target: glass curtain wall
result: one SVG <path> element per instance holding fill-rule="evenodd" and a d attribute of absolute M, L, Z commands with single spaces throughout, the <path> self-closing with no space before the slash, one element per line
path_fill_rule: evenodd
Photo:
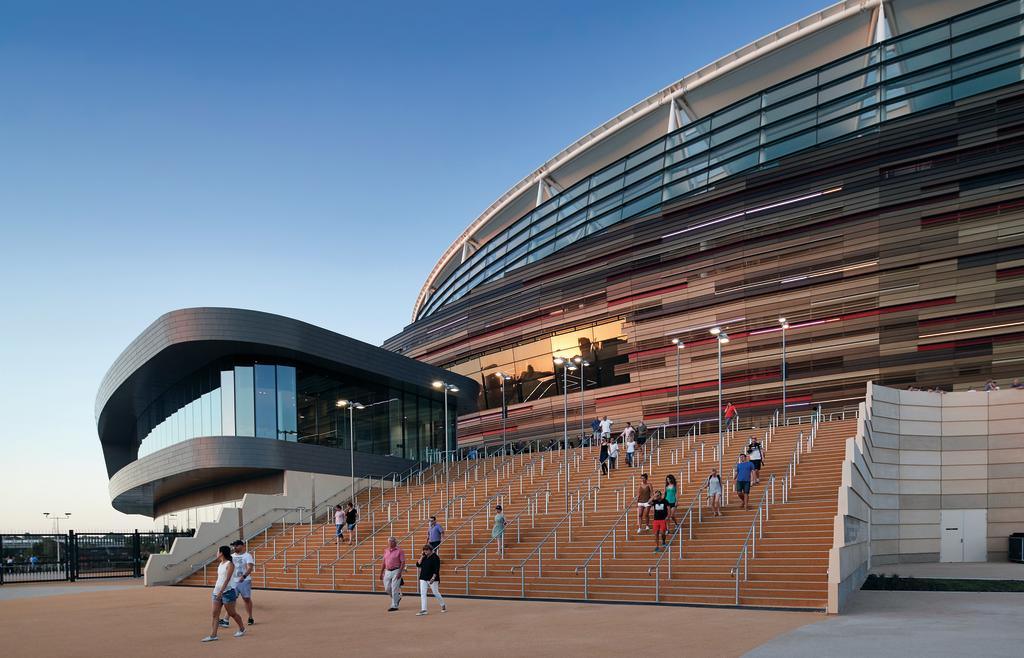
<path fill-rule="evenodd" d="M 615 366 L 627 362 L 626 350 L 627 340 L 619 320 L 524 343 L 489 353 L 483 356 L 447 366 L 449 370 L 480 382 L 481 386 L 478 407 L 482 409 L 501 408 L 502 379 L 499 373 L 509 377 L 504 386 L 506 404 L 521 403 L 562 394 L 563 378 L 561 371 L 553 362 L 556 357 L 571 359 L 578 356 L 591 364 L 568 374 L 568 392 L 579 391 L 582 386 L 587 390 L 629 382 L 628 374 L 616 375 Z"/>
<path fill-rule="evenodd" d="M 211 365 L 195 373 L 171 388 L 150 405 L 138 419 L 138 436 L 142 437 L 139 452 L 140 457 L 180 442 L 202 436 L 233 436 L 272 439 L 333 447 L 348 450 L 353 436 L 356 451 L 419 460 L 426 459 L 430 449 L 444 449 L 443 404 L 439 393 L 423 395 L 368 382 L 345 380 L 339 376 L 312 368 L 255 362 Z M 456 402 L 449 396 L 450 436 L 455 437 Z M 351 410 L 338 404 L 342 400 L 359 402 L 364 408 Z"/>

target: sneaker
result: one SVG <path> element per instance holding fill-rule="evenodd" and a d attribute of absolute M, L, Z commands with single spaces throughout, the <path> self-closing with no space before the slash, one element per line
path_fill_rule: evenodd
<path fill-rule="evenodd" d="M 441 612 L 444 613 L 447 611 L 446 607 L 447 606 L 443 605 L 441 607 Z"/>
<path fill-rule="evenodd" d="M 415 616 L 424 616 L 428 614 L 427 610 L 421 610 L 415 614 L 417 615 Z"/>
<path fill-rule="evenodd" d="M 201 642 L 206 642 L 217 641 L 219 637 L 215 636 L 211 636 L 213 635 L 202 638 Z"/>
<path fill-rule="evenodd" d="M 251 617 L 249 617 L 247 622 L 249 626 L 254 625 L 254 619 Z"/>
<path fill-rule="evenodd" d="M 230 625 L 229 621 L 226 619 L 220 619 L 219 622 L 219 626 L 224 628 L 228 628 Z"/>
<path fill-rule="evenodd" d="M 239 637 L 243 637 L 246 633 L 246 629 L 242 628 L 244 629 L 240 629 L 234 633 L 234 637 L 239 638 Z"/>
<path fill-rule="evenodd" d="M 651 527 L 648 525 L 644 527 L 646 531 L 651 531 Z"/>
<path fill-rule="evenodd" d="M 386 611 L 391 612 L 398 611 L 398 608 L 396 607 L 391 607 Z"/>

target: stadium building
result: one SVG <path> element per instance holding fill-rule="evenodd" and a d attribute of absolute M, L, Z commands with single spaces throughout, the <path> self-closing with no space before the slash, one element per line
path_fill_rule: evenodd
<path fill-rule="evenodd" d="M 465 376 L 480 384 L 478 410 L 459 418 L 461 443 L 525 439 L 561 433 L 565 415 L 573 438 L 597 417 L 670 425 L 717 418 L 719 375 L 726 400 L 750 418 L 784 406 L 788 413 L 812 407 L 851 408 L 864 398 L 866 381 L 894 387 L 971 389 L 991 378 L 1005 382 L 1024 367 L 1024 28 L 1020 1 L 851 0 L 835 4 L 721 58 L 638 103 L 571 144 L 513 186 L 475 219 L 442 255 L 418 294 L 411 323 L 384 347 Z M 729 337 L 724 345 L 708 332 L 715 326 Z"/>
<path fill-rule="evenodd" d="M 570 145 L 509 189 L 467 227 L 438 260 L 415 302 L 412 324 L 377 348 L 289 318 L 233 309 L 187 309 L 162 316 L 119 356 L 101 385 L 95 411 L 115 509 L 157 516 L 240 500 L 245 493 L 277 495 L 301 490 L 315 508 L 309 475 L 343 478 L 320 489 L 338 489 L 345 478 L 405 472 L 458 445 L 559 437 L 566 425 L 574 439 L 598 416 L 670 427 L 717 418 L 719 391 L 748 420 L 772 414 L 857 408 L 869 380 L 881 386 L 965 389 L 1016 375 L 1024 362 L 1024 11 L 1019 0 L 986 3 L 945 0 L 846 0 L 774 32 L 696 71 L 621 113 Z M 342 401 L 356 401 L 365 408 L 351 413 Z"/>

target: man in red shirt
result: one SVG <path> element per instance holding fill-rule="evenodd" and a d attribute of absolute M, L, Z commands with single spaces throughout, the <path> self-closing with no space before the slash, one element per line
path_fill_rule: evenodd
<path fill-rule="evenodd" d="M 396 537 L 391 536 L 388 541 L 388 546 L 384 551 L 380 576 L 383 582 L 385 592 L 391 594 L 391 606 L 387 612 L 398 611 L 401 598 L 401 581 L 406 562 L 404 552 L 398 546 Z"/>
<path fill-rule="evenodd" d="M 737 409 L 730 401 L 724 409 L 725 427 L 726 430 L 732 429 L 737 417 Z"/>

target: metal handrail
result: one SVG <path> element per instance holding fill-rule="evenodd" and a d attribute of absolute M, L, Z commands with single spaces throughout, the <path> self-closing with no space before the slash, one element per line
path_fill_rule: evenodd
<path fill-rule="evenodd" d="M 465 593 L 469 596 L 470 590 L 470 568 L 473 562 L 483 553 L 484 565 L 483 570 L 483 574 L 486 578 L 488 572 L 487 551 L 488 547 L 498 539 L 504 539 L 504 532 L 503 536 L 493 537 L 485 543 L 464 563 L 455 567 L 454 572 L 457 573 L 461 569 L 465 571 L 466 579 Z M 511 524 L 516 526 L 516 541 L 518 544 L 521 540 L 520 530 L 521 526 L 519 521 L 522 516 L 528 513 L 535 518 L 537 503 L 536 499 L 539 495 L 539 492 L 535 492 L 532 506 L 528 497 L 527 500 L 527 508 L 521 511 L 514 517 L 510 520 L 506 522 L 506 531 Z M 504 543 L 501 550 L 502 556 L 504 555 Z M 530 527 L 536 527 L 534 522 Z"/>
<path fill-rule="evenodd" d="M 245 527 L 254 524 L 259 519 L 272 513 L 272 512 L 285 510 L 284 514 L 279 516 L 247 537 L 247 541 L 263 532 L 268 531 L 274 524 L 297 511 L 303 511 L 308 508 L 302 507 L 276 507 L 268 510 L 249 522 L 243 524 L 220 536 L 219 540 L 212 543 L 215 544 L 222 540 L 226 540 L 243 531 Z M 201 551 L 196 551 L 192 553 L 180 560 L 171 564 L 164 565 L 164 570 L 176 567 L 209 549 L 209 546 Z M 209 561 L 189 565 L 195 568 L 211 563 L 217 557 L 213 557 Z"/>
<path fill-rule="evenodd" d="M 457 559 L 457 541 L 458 533 L 466 528 L 467 522 L 470 527 L 471 537 L 470 541 L 472 542 L 475 535 L 475 528 L 474 519 L 481 513 L 485 511 L 489 511 L 491 503 L 498 498 L 511 497 L 513 483 L 509 482 L 505 487 L 499 489 L 479 506 L 477 510 L 472 513 L 470 517 L 462 517 L 462 522 L 460 526 L 450 532 L 446 530 L 445 535 L 438 547 L 439 548 L 447 543 L 450 538 L 454 537 L 453 548 L 453 557 Z M 532 465 L 542 455 L 537 454 L 526 464 L 520 467 L 524 470 Z"/>
<path fill-rule="evenodd" d="M 392 487 L 397 493 L 397 487 L 419 473 L 420 471 L 417 467 L 413 467 L 402 472 L 402 477 L 398 479 L 398 472 L 392 472 L 379 478 L 382 484 L 391 476 Z M 352 501 L 354 504 L 358 499 L 359 495 L 364 491 L 369 491 L 372 493 L 374 476 L 366 476 L 359 479 L 364 479 L 369 480 L 369 484 L 363 489 L 356 493 Z M 328 502 L 322 504 L 327 510 L 327 514 L 324 522 L 318 525 L 322 526 L 326 529 L 331 523 L 330 518 L 330 512 L 334 506 Z M 332 543 L 324 537 L 321 544 L 313 549 L 317 551 L 318 567 L 318 573 L 320 569 L 319 560 L 319 550 Z M 283 553 L 286 555 L 287 550 L 298 543 L 299 540 L 294 540 L 293 543 L 286 547 L 280 552 L 276 552 L 270 559 L 276 558 L 278 554 Z M 294 565 L 298 566 L 309 554 L 308 548 L 304 545 L 304 552 L 301 558 L 295 561 Z M 384 510 L 385 495 L 380 498 L 381 505 L 380 510 Z M 368 499 L 366 508 L 368 511 L 373 504 L 372 499 Z M 289 565 L 286 558 L 282 569 L 287 572 Z M 312 531 L 303 539 L 304 543 L 313 534 Z M 374 518 L 375 510 L 371 511 L 371 518 Z M 312 528 L 313 524 L 311 519 L 310 527 Z"/>
<path fill-rule="evenodd" d="M 775 477 L 773 473 L 770 479 L 771 489 L 766 488 L 758 505 L 755 517 L 747 534 L 736 562 L 731 573 L 735 578 L 735 605 L 739 605 L 740 588 L 739 572 L 741 561 L 743 566 L 743 581 L 748 580 L 748 557 L 756 559 L 756 541 L 758 537 L 763 538 L 763 527 L 765 522 L 769 520 L 769 493 L 771 497 L 771 501 L 774 505 L 775 483 Z"/>
<path fill-rule="evenodd" d="M 612 523 L 607 533 L 600 539 L 592 552 L 585 561 L 574 569 L 574 575 L 578 575 L 580 568 L 584 569 L 584 599 L 588 599 L 588 567 L 594 558 L 598 556 L 599 566 L 599 577 L 603 577 L 603 548 L 609 537 L 612 537 L 612 558 L 617 559 L 617 527 L 621 519 L 624 525 L 623 532 L 625 541 L 629 541 L 628 525 L 629 512 L 634 509 L 634 504 L 638 502 L 638 494 L 625 504 L 621 513 Z"/>
<path fill-rule="evenodd" d="M 557 532 L 563 523 L 568 522 L 568 540 L 572 540 L 571 534 L 573 513 L 578 509 L 583 511 L 583 525 L 585 525 L 585 505 L 593 494 L 599 488 L 592 488 L 585 497 L 577 495 L 577 501 L 570 505 L 570 509 L 563 516 L 552 528 L 549 532 L 525 558 L 518 565 L 514 565 L 509 569 L 513 573 L 518 569 L 521 575 L 521 597 L 525 599 L 525 566 L 536 553 L 538 562 L 538 577 L 542 577 L 542 547 L 554 536 L 554 558 L 557 559 Z"/>
<path fill-rule="evenodd" d="M 460 495 L 452 498 L 436 513 L 431 516 L 436 516 L 443 513 L 446 514 L 451 507 L 457 502 L 462 502 L 464 505 L 465 495 Z M 415 535 L 429 520 L 422 522 L 414 528 L 398 539 L 399 544 Z"/>
<path fill-rule="evenodd" d="M 317 555 L 318 563 L 317 572 L 320 573 L 324 568 L 333 567 L 339 562 L 347 557 L 352 556 L 353 560 L 353 572 L 355 572 L 355 554 L 357 550 L 383 530 L 389 527 L 389 533 L 393 531 L 393 527 L 396 520 L 400 519 L 403 513 L 409 515 L 410 520 L 409 525 L 411 525 L 411 518 L 412 510 L 417 507 L 422 506 L 423 502 L 430 498 L 432 494 L 424 494 L 421 498 L 396 514 L 395 518 L 385 523 L 365 537 L 359 540 L 343 555 L 338 556 L 331 562 L 321 566 L 319 563 L 320 551 L 326 543 L 317 549 Z"/>
<path fill-rule="evenodd" d="M 705 481 L 698 489 L 682 518 L 682 522 L 677 523 L 676 527 L 666 543 L 662 554 L 648 570 L 648 576 L 655 575 L 655 603 L 660 602 L 660 572 L 662 560 L 668 559 L 667 578 L 672 579 L 672 542 L 679 536 L 678 547 L 678 559 L 683 559 L 683 540 L 680 535 L 683 527 L 683 522 L 687 522 L 689 539 L 693 540 L 693 506 L 697 504 L 698 514 L 698 523 L 702 523 L 703 505 L 700 504 L 702 492 L 708 487 Z"/>

